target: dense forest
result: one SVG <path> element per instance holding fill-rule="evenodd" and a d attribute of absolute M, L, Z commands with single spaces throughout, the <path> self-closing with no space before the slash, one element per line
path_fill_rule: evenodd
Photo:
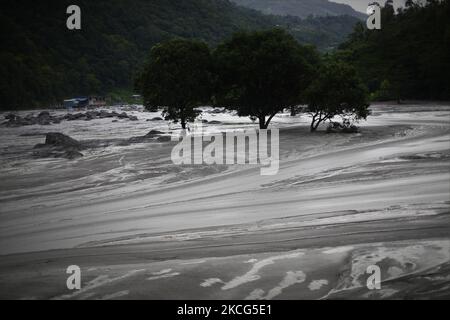
<path fill-rule="evenodd" d="M 230 0 L 240 5 L 260 11 L 266 14 L 299 16 L 298 17 L 306 18 L 311 15 L 316 16 L 351 15 L 363 19 L 365 18 L 365 14 L 354 10 L 351 6 L 327 0 Z"/>
<path fill-rule="evenodd" d="M 0 109 L 9 109 L 43 107 L 62 103 L 62 99 L 82 95 L 104 95 L 132 88 L 135 73 L 140 69 L 153 45 L 169 38 L 177 37 L 202 40 L 213 46 L 239 29 L 256 30 L 272 28 L 278 26 L 287 29 L 299 42 L 312 44 L 323 50 L 333 49 L 346 38 L 358 20 L 354 17 L 346 16 L 311 18 L 303 20 L 297 17 L 268 16 L 250 9 L 239 7 L 227 0 L 132 0 L 128 1 L 114 0 L 78 0 L 77 4 L 81 9 L 82 30 L 71 31 L 66 28 L 66 8 L 73 3 L 67 0 L 42 0 L 38 1 L 12 0 L 1 0 L 0 5 L 0 24 L 2 49 L 0 55 Z"/>
<path fill-rule="evenodd" d="M 387 1 L 382 9 L 381 20 L 381 30 L 368 30 L 362 23 L 358 24 L 348 40 L 340 46 L 337 55 L 356 67 L 372 93 L 372 99 L 381 100 L 423 99 L 438 100 L 450 100 L 450 1 L 427 0 L 420 3 L 408 0 L 405 8 L 400 8 L 396 14 L 391 1 Z"/>

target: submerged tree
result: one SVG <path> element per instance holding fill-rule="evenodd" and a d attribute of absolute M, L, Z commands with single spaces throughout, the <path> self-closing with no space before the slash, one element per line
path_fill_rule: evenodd
<path fill-rule="evenodd" d="M 214 54 L 218 78 L 216 89 L 215 101 L 217 105 L 238 111 L 238 116 L 246 116 L 257 118 L 261 129 L 266 129 L 275 115 L 284 109 L 298 105 L 301 101 L 301 93 L 310 83 L 312 76 L 313 64 L 318 61 L 318 56 L 314 49 L 300 45 L 292 36 L 280 29 L 247 33 L 243 32 L 236 33 L 230 40 L 225 42 L 218 47 Z"/>
<path fill-rule="evenodd" d="M 185 129 L 187 123 L 195 120 L 199 113 L 195 108 L 208 102 L 211 96 L 212 82 L 212 59 L 209 48 L 202 42 L 177 39 L 159 44 L 152 48 L 149 60 L 140 76 L 136 82 L 144 98 L 144 104 L 147 109 L 152 110 L 156 107 L 164 107 L 163 113 L 167 120 L 172 120 L 176 122 L 180 122 L 183 129 Z"/>
<path fill-rule="evenodd" d="M 318 70 L 317 75 L 304 95 L 307 106 L 306 112 L 312 116 L 312 120 L 310 128 L 312 132 L 316 131 L 320 124 L 337 116 L 352 117 L 357 120 L 362 119 L 366 119 L 370 112 L 368 108 L 369 107 L 367 90 L 359 78 L 354 68 L 342 62 L 331 60 L 327 60 Z"/>

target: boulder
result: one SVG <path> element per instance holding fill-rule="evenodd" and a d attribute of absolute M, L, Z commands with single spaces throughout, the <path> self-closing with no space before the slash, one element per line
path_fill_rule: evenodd
<path fill-rule="evenodd" d="M 47 111 L 41 111 L 43 112 L 39 113 L 38 118 L 50 118 L 50 113 Z"/>
<path fill-rule="evenodd" d="M 56 156 L 62 158 L 63 158 L 71 160 L 77 159 L 83 157 L 83 154 L 76 150 L 72 149 L 70 149 L 59 155 Z"/>
<path fill-rule="evenodd" d="M 120 113 L 117 117 L 121 119 L 128 118 L 128 116 L 126 112 L 121 112 L 123 113 Z"/>
<path fill-rule="evenodd" d="M 45 143 L 35 145 L 33 155 L 38 158 L 63 158 L 71 160 L 79 158 L 84 155 L 80 152 L 83 148 L 80 142 L 68 136 L 61 133 L 47 133 Z"/>
<path fill-rule="evenodd" d="M 35 146 L 35 150 L 32 155 L 36 158 L 62 158 L 72 160 L 82 157 L 84 155 L 77 150 L 69 148 L 70 149 L 64 150 L 60 150 L 53 148 L 50 146 L 42 144 Z"/>
<path fill-rule="evenodd" d="M 38 143 L 40 144 L 36 144 L 33 149 L 41 149 L 46 148 L 49 146 L 43 143 Z"/>
<path fill-rule="evenodd" d="M 13 120 L 10 120 L 8 126 L 16 127 L 34 125 L 32 124 L 36 124 L 36 120 L 35 119 L 31 120 L 28 120 L 23 118 L 19 116 L 15 116 L 17 117 Z"/>
<path fill-rule="evenodd" d="M 14 114 L 11 113 L 6 115 L 3 117 L 7 120 L 15 120 L 17 116 Z"/>
<path fill-rule="evenodd" d="M 86 114 L 87 117 L 91 119 L 94 119 L 100 116 L 100 112 L 96 111 L 87 111 Z"/>
<path fill-rule="evenodd" d="M 143 136 L 138 136 L 130 138 L 128 140 L 120 142 L 119 145 L 124 146 L 137 143 L 144 143 L 150 141 L 150 140 L 155 138 L 159 135 L 164 133 L 160 131 L 156 130 L 151 130 L 150 132 Z"/>
<path fill-rule="evenodd" d="M 38 116 L 37 121 L 38 124 L 41 125 L 49 125 L 51 124 L 51 120 L 49 116 L 45 116 L 46 115 L 42 116 Z M 31 120 L 27 120 L 25 121 L 29 121 Z"/>
<path fill-rule="evenodd" d="M 45 145 L 47 145 L 65 148 L 72 148 L 77 150 L 81 150 L 82 149 L 82 145 L 76 140 L 68 136 L 61 133 L 47 133 L 46 138 Z"/>
<path fill-rule="evenodd" d="M 171 136 L 161 136 L 157 138 L 157 141 L 160 142 L 170 142 L 171 140 Z"/>
<path fill-rule="evenodd" d="M 132 121 L 139 121 L 138 117 L 129 115 L 125 112 L 119 113 L 115 111 L 109 112 L 106 110 L 97 111 L 95 110 L 90 110 L 85 113 L 69 113 L 62 116 L 52 116 L 48 111 L 44 111 L 40 112 L 38 116 L 33 116 L 33 114 L 29 114 L 23 118 L 17 115 L 11 113 L 4 116 L 7 121 L 1 123 L 2 126 L 11 127 L 16 127 L 33 125 L 37 124 L 42 125 L 46 125 L 57 124 L 64 120 L 69 121 L 89 121 L 95 119 L 102 118 L 100 119 L 109 118 L 128 119 Z M 162 120 L 162 118 L 158 118 L 157 120 Z"/>
<path fill-rule="evenodd" d="M 150 132 L 145 135 L 148 137 L 154 137 L 152 136 L 159 135 L 163 134 L 165 133 L 157 130 L 151 130 Z"/>
<path fill-rule="evenodd" d="M 105 110 L 101 110 L 99 113 L 99 117 L 103 119 L 104 118 L 111 118 L 115 116 L 113 115 L 107 111 Z"/>
<path fill-rule="evenodd" d="M 84 117 L 84 114 L 80 113 L 77 113 L 73 114 L 67 114 L 66 117 L 68 121 L 71 121 L 78 120 L 83 117 Z"/>

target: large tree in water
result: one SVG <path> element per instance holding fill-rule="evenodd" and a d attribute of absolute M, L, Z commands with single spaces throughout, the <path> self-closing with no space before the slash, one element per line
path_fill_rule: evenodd
<path fill-rule="evenodd" d="M 216 89 L 215 101 L 217 105 L 238 111 L 239 116 L 249 116 L 258 119 L 260 128 L 266 129 L 275 115 L 284 109 L 293 107 L 301 103 L 301 93 L 310 83 L 312 77 L 313 65 L 320 59 L 314 49 L 300 45 L 292 36 L 280 29 L 247 33 L 243 32 L 236 33 L 232 38 L 219 46 L 214 53 L 216 68 L 218 78 Z"/>
<path fill-rule="evenodd" d="M 307 106 L 306 112 L 310 114 L 312 118 L 311 127 L 312 132 L 317 130 L 321 123 L 332 119 L 337 116 L 351 117 L 355 119 L 366 119 L 370 113 L 369 109 L 368 96 L 367 90 L 358 76 L 354 68 L 343 62 L 332 59 L 327 59 L 319 69 L 316 76 L 304 95 Z"/>
<path fill-rule="evenodd" d="M 199 113 L 195 108 L 208 102 L 211 96 L 212 81 L 212 59 L 208 46 L 202 42 L 176 39 L 159 44 L 152 48 L 149 60 L 145 66 L 143 71 L 137 80 L 137 86 L 143 94 L 144 104 L 147 109 L 153 110 L 159 107 L 163 107 L 166 119 L 181 123 L 182 128 L 185 129 L 187 123 L 195 120 Z"/>

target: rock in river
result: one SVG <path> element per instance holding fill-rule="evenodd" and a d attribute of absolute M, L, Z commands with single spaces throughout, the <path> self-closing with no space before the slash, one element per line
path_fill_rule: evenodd
<path fill-rule="evenodd" d="M 79 150 L 83 149 L 82 148 L 81 144 L 76 140 L 68 136 L 61 133 L 47 133 L 46 138 L 45 145 L 57 146 L 67 148 L 73 148 Z"/>
<path fill-rule="evenodd" d="M 80 142 L 68 136 L 61 133 L 48 133 L 44 144 L 38 144 L 33 148 L 36 150 L 32 154 L 37 158 L 63 158 L 72 160 L 78 158 L 82 157 L 84 155 L 79 151 L 83 148 Z"/>

